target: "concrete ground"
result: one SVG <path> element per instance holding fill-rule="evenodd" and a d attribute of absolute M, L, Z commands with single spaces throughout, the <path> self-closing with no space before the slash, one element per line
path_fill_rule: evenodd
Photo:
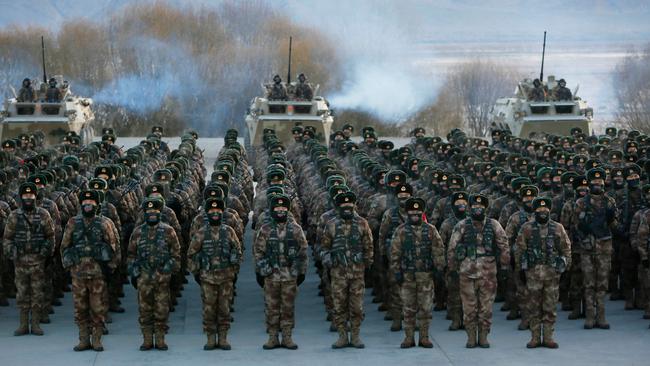
<path fill-rule="evenodd" d="M 365 297 L 366 318 L 362 327 L 362 336 L 367 349 L 332 350 L 331 345 L 336 339 L 336 333 L 329 333 L 321 297 L 317 296 L 318 277 L 311 265 L 306 281 L 300 288 L 296 306 L 296 326 L 294 339 L 300 347 L 296 352 L 280 349 L 265 352 L 261 347 L 266 340 L 262 291 L 256 284 L 251 256 L 251 234 L 249 229 L 246 238 L 245 262 L 242 266 L 237 293 L 235 319 L 229 337 L 233 350 L 204 352 L 205 337 L 202 333 L 200 289 L 190 276 L 175 313 L 170 314 L 169 351 L 138 351 L 141 339 L 137 321 L 137 303 L 134 289 L 127 284 L 123 306 L 127 311 L 122 314 L 112 314 L 113 322 L 107 326 L 111 332 L 102 340 L 106 351 L 99 353 L 89 351 L 77 353 L 72 350 L 77 341 L 77 329 L 73 321 L 71 294 L 67 292 L 61 307 L 56 307 L 51 324 L 42 325 L 46 335 L 14 337 L 12 332 L 18 324 L 18 313 L 13 299 L 10 307 L 0 308 L 0 365 L 66 365 L 215 365 L 396 365 L 565 365 L 650 365 L 650 322 L 641 319 L 642 311 L 623 311 L 623 302 L 609 302 L 607 308 L 612 330 L 584 330 L 582 320 L 568 321 L 566 312 L 559 312 L 556 339 L 561 347 L 556 350 L 542 349 L 529 350 L 524 347 L 530 336 L 529 331 L 517 331 L 517 321 L 505 321 L 506 313 L 498 311 L 499 303 L 495 306 L 493 331 L 490 336 L 492 349 L 464 349 L 466 337 L 464 331 L 450 332 L 443 312 L 434 312 L 431 333 L 435 345 L 433 349 L 416 348 L 402 351 L 399 347 L 404 333 L 389 331 L 390 322 L 383 321 L 383 315 L 371 301 L 369 290 Z M 205 139 L 200 145 L 209 149 L 207 164 L 210 168 L 219 145 L 211 139 Z"/>

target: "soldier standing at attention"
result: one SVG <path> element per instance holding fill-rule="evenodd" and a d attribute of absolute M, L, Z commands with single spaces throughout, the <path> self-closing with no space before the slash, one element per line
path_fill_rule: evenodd
<path fill-rule="evenodd" d="M 605 186 L 606 172 L 600 168 L 592 168 L 587 173 L 587 179 L 589 183 L 589 194 L 577 200 L 573 215 L 572 223 L 575 227 L 579 242 L 574 244 L 581 249 L 581 266 L 583 274 L 585 305 L 585 329 L 591 329 L 595 326 L 605 330 L 611 327 L 605 317 L 605 297 L 608 286 L 609 273 L 611 268 L 612 238 L 611 228 L 617 226 L 617 209 L 614 199 L 605 194 Z"/>
<path fill-rule="evenodd" d="M 281 345 L 288 349 L 294 350 L 299 348 L 293 341 L 291 336 L 295 321 L 294 316 L 294 308 L 297 288 L 304 280 L 308 262 L 307 249 L 307 242 L 301 227 L 293 219 L 288 220 L 290 209 L 290 198 L 282 194 L 272 196 L 270 200 L 270 221 L 262 225 L 256 234 L 253 251 L 256 263 L 256 273 L 259 277 L 257 281 L 263 282 L 267 331 L 270 339 L 263 345 L 264 349 L 274 349 Z M 282 344 L 278 339 L 278 332 L 282 330 Z"/>
<path fill-rule="evenodd" d="M 339 193 L 335 198 L 335 204 L 337 208 L 337 216 L 328 222 L 323 232 L 321 247 L 321 257 L 324 266 L 330 270 L 331 286 L 334 314 L 334 322 L 339 335 L 338 339 L 331 347 L 337 349 L 351 345 L 356 348 L 364 348 L 365 346 L 360 338 L 360 326 L 364 316 L 363 311 L 363 299 L 365 287 L 364 278 L 364 271 L 372 265 L 373 259 L 373 243 L 372 234 L 366 220 L 355 212 L 356 195 L 352 192 Z M 347 324 L 348 320 L 350 324 L 351 335 L 348 341 Z"/>
<path fill-rule="evenodd" d="M 72 287 L 74 307 L 74 317 L 79 329 L 79 344 L 73 348 L 76 352 L 91 349 L 98 351 L 103 351 L 101 339 L 108 307 L 105 296 L 106 286 L 105 280 L 120 262 L 119 253 L 116 249 L 119 244 L 118 239 L 115 235 L 116 230 L 111 220 L 103 216 L 97 214 L 100 202 L 99 192 L 92 190 L 85 190 L 80 192 L 79 199 L 81 206 L 81 214 L 70 218 L 66 226 L 61 245 L 61 256 L 64 269 L 69 270 L 72 278 Z M 89 338 L 92 332 L 92 346 Z"/>
<path fill-rule="evenodd" d="M 227 333 L 230 327 L 230 306 L 233 295 L 233 285 L 242 257 L 242 249 L 241 244 L 234 229 L 224 223 L 223 216 L 225 202 L 221 199 L 209 198 L 205 203 L 203 217 L 203 225 L 194 232 L 187 253 L 189 270 L 193 273 L 197 282 L 201 288 L 201 295 L 203 306 L 203 324 L 204 330 L 207 334 L 207 341 L 203 350 L 213 350 L 217 348 L 230 351 L 231 347 L 227 340 Z M 217 331 L 219 336 L 217 344 L 216 337 Z"/>
<path fill-rule="evenodd" d="M 14 331 L 14 336 L 20 336 L 30 333 L 30 311 L 31 313 L 31 333 L 35 335 L 43 335 L 43 331 L 40 327 L 42 305 L 44 300 L 45 271 L 46 263 L 53 256 L 55 248 L 55 233 L 53 221 L 46 210 L 36 205 L 37 186 L 32 183 L 23 183 L 19 188 L 21 207 L 11 212 L 6 223 L 3 239 L 3 245 L 5 256 L 14 261 L 17 306 L 20 310 L 20 326 Z"/>
<path fill-rule="evenodd" d="M 154 331 L 155 333 L 155 348 L 159 350 L 167 350 L 168 348 L 164 338 L 168 328 L 167 324 L 169 312 L 170 282 L 172 274 L 180 270 L 180 244 L 174 229 L 170 226 L 161 222 L 161 214 L 164 204 L 163 200 L 152 198 L 146 198 L 142 205 L 145 217 L 145 223 L 134 229 L 129 241 L 128 252 L 128 266 L 132 284 L 138 291 L 139 321 L 143 336 L 143 344 L 139 347 L 142 352 L 154 348 Z"/>
<path fill-rule="evenodd" d="M 401 295 L 404 319 L 405 339 L 401 344 L 401 348 L 410 348 L 415 346 L 414 334 L 417 316 L 419 331 L 419 339 L 418 346 L 431 349 L 433 345 L 429 338 L 428 331 L 432 315 L 434 282 L 434 276 L 442 275 L 445 264 L 443 243 L 437 230 L 433 225 L 423 222 L 425 203 L 421 198 L 409 198 L 405 204 L 405 210 L 408 216 L 407 221 L 396 229 L 393 235 L 390 258 L 391 272 L 401 287 Z"/>
<path fill-rule="evenodd" d="M 490 331 L 492 314 L 492 308 L 496 294 L 497 278 L 497 264 L 503 269 L 502 273 L 506 273 L 510 260 L 510 254 L 506 236 L 504 230 L 497 220 L 486 218 L 486 212 L 489 205 L 489 199 L 481 194 L 470 196 L 470 217 L 459 222 L 454 229 L 447 254 L 449 270 L 459 272 L 461 300 L 463 307 L 465 328 L 468 335 L 467 348 L 474 348 L 477 344 L 477 329 L 478 331 L 478 345 L 482 348 L 489 348 L 490 344 L 487 340 L 487 335 Z"/>
<path fill-rule="evenodd" d="M 516 243 L 515 256 L 516 269 L 522 282 L 527 288 L 529 304 L 529 324 L 532 335 L 531 341 L 527 343 L 527 348 L 536 348 L 542 345 L 548 348 L 558 348 L 558 344 L 553 340 L 554 326 L 557 317 L 556 310 L 559 294 L 559 283 L 561 274 L 569 267 L 571 259 L 571 244 L 566 232 L 561 224 L 550 219 L 550 212 L 552 205 L 551 197 L 538 197 L 533 200 L 534 220 L 524 223 L 518 235 Z M 541 339 L 543 329 L 543 343 Z"/>

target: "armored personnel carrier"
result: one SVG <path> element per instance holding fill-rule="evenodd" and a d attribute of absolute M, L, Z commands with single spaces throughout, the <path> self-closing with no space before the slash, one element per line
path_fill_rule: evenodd
<path fill-rule="evenodd" d="M 67 84 L 61 76 L 55 76 L 58 85 L 62 85 L 62 98 L 60 103 L 47 103 L 40 98 L 35 102 L 18 102 L 16 97 L 7 99 L 4 103 L 0 116 L 0 140 L 16 137 L 21 134 L 29 134 L 41 130 L 45 136 L 47 144 L 55 144 L 60 142 L 62 137 L 69 131 L 74 131 L 79 135 L 83 144 L 91 143 L 94 133 L 92 125 L 95 117 L 91 107 L 93 103 L 92 99 L 74 95 Z"/>
<path fill-rule="evenodd" d="M 321 96 L 317 96 L 318 86 L 314 89 L 314 97 L 310 100 L 292 99 L 292 95 L 289 91 L 287 100 L 270 100 L 267 95 L 263 97 L 254 97 L 245 117 L 248 135 L 245 143 L 253 147 L 262 145 L 262 138 L 264 129 L 274 129 L 279 139 L 286 144 L 293 141 L 291 129 L 296 125 L 313 126 L 316 131 L 316 138 L 327 145 L 329 144 L 329 137 L 333 121 L 333 116 L 326 99 Z M 290 84 L 286 87 L 290 92 L 295 85 Z M 269 88 L 265 86 L 265 91 Z"/>
<path fill-rule="evenodd" d="M 548 97 L 541 101 L 529 99 L 530 91 L 534 88 L 532 79 L 525 79 L 517 84 L 514 97 L 504 97 L 497 100 L 490 113 L 490 120 L 494 128 L 510 130 L 513 135 L 527 138 L 534 134 L 550 134 L 569 135 L 572 128 L 577 127 L 581 128 L 584 133 L 590 133 L 593 116 L 593 109 L 588 106 L 587 102 L 576 96 L 578 88 L 574 89 L 571 100 L 557 100 L 553 96 L 558 84 L 552 74 L 542 85 Z"/>

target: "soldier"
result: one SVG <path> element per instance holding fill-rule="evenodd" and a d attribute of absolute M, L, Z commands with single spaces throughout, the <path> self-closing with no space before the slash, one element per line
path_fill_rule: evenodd
<path fill-rule="evenodd" d="M 464 191 L 460 191 L 452 194 L 452 210 L 453 214 L 443 221 L 440 230 L 440 234 L 442 241 L 445 246 L 445 269 L 448 269 L 447 261 L 448 245 L 452 235 L 454 228 L 458 222 L 466 218 L 466 214 L 468 203 L 468 194 Z M 458 271 L 446 271 L 447 289 L 447 302 L 448 316 L 453 320 L 448 329 L 451 331 L 459 330 L 462 326 L 462 319 L 463 315 L 460 294 Z"/>
<path fill-rule="evenodd" d="M 91 349 L 98 351 L 103 351 L 101 339 L 107 312 L 108 305 L 105 301 L 106 284 L 105 280 L 120 262 L 117 249 L 119 244 L 118 239 L 115 235 L 116 230 L 113 224 L 109 219 L 97 214 L 100 202 L 99 192 L 90 190 L 80 192 L 81 213 L 69 219 L 61 242 L 61 256 L 64 269 L 69 270 L 72 278 L 72 287 L 74 307 L 74 317 L 79 329 L 79 344 L 73 348 L 76 352 Z M 92 333 L 92 346 L 90 339 L 90 333 Z"/>
<path fill-rule="evenodd" d="M 528 96 L 528 100 L 535 102 L 542 102 L 546 100 L 546 92 L 539 79 L 535 79 L 533 82 L 534 88 L 529 91 Z"/>
<path fill-rule="evenodd" d="M 565 79 L 560 79 L 558 83 L 558 87 L 554 90 L 554 100 L 559 101 L 570 101 L 574 98 L 572 98 L 572 93 L 570 89 L 566 87 L 566 83 Z"/>
<path fill-rule="evenodd" d="M 548 348 L 558 348 L 558 344 L 553 340 L 554 326 L 556 319 L 556 307 L 559 297 L 559 282 L 561 274 L 570 266 L 571 256 L 571 244 L 565 230 L 560 223 L 550 219 L 551 199 L 547 197 L 538 197 L 533 200 L 534 220 L 524 223 L 517 237 L 517 242 L 515 250 L 515 267 L 523 285 L 527 287 L 528 301 L 539 306 L 528 306 L 530 328 L 532 335 L 531 341 L 527 343 L 527 348 L 536 348 L 542 345 Z M 540 340 L 543 329 L 543 342 Z"/>
<path fill-rule="evenodd" d="M 46 263 L 52 259 L 55 248 L 55 235 L 54 224 L 48 212 L 43 208 L 36 206 L 37 186 L 32 183 L 23 183 L 19 189 L 21 207 L 11 212 L 9 216 L 4 230 L 3 245 L 5 256 L 13 261 L 15 269 L 15 283 L 17 291 L 16 295 L 17 305 L 20 310 L 20 326 L 14 331 L 14 336 L 29 334 L 31 324 L 31 333 L 35 335 L 43 335 L 43 331 L 40 327 L 42 305 L 44 300 L 45 271 Z"/>
<path fill-rule="evenodd" d="M 295 98 L 299 100 L 304 100 L 311 101 L 313 97 L 313 92 L 312 88 L 310 84 L 306 82 L 306 77 L 302 72 L 298 77 L 298 83 L 295 87 L 294 94 Z"/>
<path fill-rule="evenodd" d="M 225 207 L 225 200 L 212 198 L 205 201 L 204 212 L 201 216 L 203 220 L 202 226 L 193 232 L 187 255 L 188 259 L 188 268 L 194 275 L 197 282 L 201 287 L 201 295 L 203 306 L 203 328 L 207 335 L 207 342 L 204 346 L 204 350 L 213 350 L 218 347 L 223 350 L 230 350 L 231 347 L 227 340 L 227 333 L 230 327 L 230 306 L 233 295 L 233 285 L 242 257 L 242 246 L 234 230 L 222 220 Z M 217 332 L 219 337 L 217 344 L 216 336 Z"/>
<path fill-rule="evenodd" d="M 611 328 L 605 317 L 605 295 L 607 290 L 609 273 L 611 265 L 612 237 L 611 227 L 617 227 L 617 210 L 614 199 L 604 194 L 605 171 L 601 168 L 593 168 L 588 171 L 587 176 L 589 183 L 589 194 L 577 200 L 573 215 L 572 223 L 575 227 L 579 243 L 573 243 L 581 249 L 581 266 L 583 274 L 586 315 L 584 329 L 591 329 L 595 326 L 605 330 Z"/>
<path fill-rule="evenodd" d="M 132 284 L 138 291 L 139 321 L 143 336 L 143 342 L 139 349 L 145 351 L 154 348 L 154 331 L 155 333 L 155 348 L 159 350 L 168 350 L 164 337 L 168 328 L 167 323 L 169 313 L 170 281 L 172 275 L 180 270 L 180 245 L 174 229 L 170 226 L 161 222 L 161 211 L 164 205 L 162 199 L 148 198 L 143 201 L 142 207 L 145 217 L 145 223 L 135 228 L 130 238 L 128 249 L 128 266 Z"/>
<path fill-rule="evenodd" d="M 57 83 L 56 79 L 52 78 L 48 81 L 49 87 L 46 92 L 45 99 L 47 103 L 60 103 L 62 98 L 62 94 L 60 89 L 57 87 Z"/>
<path fill-rule="evenodd" d="M 364 316 L 363 311 L 363 296 L 365 287 L 364 278 L 364 271 L 372 265 L 373 257 L 372 234 L 366 220 L 355 213 L 356 195 L 352 192 L 339 193 L 335 198 L 335 202 L 337 209 L 337 216 L 328 222 L 322 234 L 321 255 L 323 265 L 330 270 L 333 303 L 334 307 L 334 321 L 340 338 L 331 347 L 337 349 L 351 345 L 356 348 L 361 348 L 365 347 L 359 336 L 360 326 Z M 348 319 L 351 327 L 351 337 L 348 341 L 347 324 Z"/>
<path fill-rule="evenodd" d="M 268 100 L 287 100 L 287 91 L 285 87 L 282 83 L 280 76 L 276 74 L 273 78 L 273 85 L 267 86 Z"/>
<path fill-rule="evenodd" d="M 391 273 L 401 288 L 401 297 L 403 308 L 405 339 L 401 344 L 401 348 L 410 348 L 415 346 L 414 335 L 416 324 L 416 315 L 418 320 L 419 336 L 418 346 L 431 349 L 433 345 L 429 338 L 428 330 L 432 315 L 434 282 L 434 276 L 442 275 L 445 263 L 444 252 L 442 241 L 435 226 L 423 222 L 425 203 L 421 198 L 409 198 L 405 204 L 405 210 L 408 216 L 408 220 L 397 228 L 393 235 L 390 257 Z"/>
<path fill-rule="evenodd" d="M 36 99 L 36 94 L 32 86 L 31 85 L 31 81 L 29 78 L 25 78 L 22 83 L 22 86 L 19 92 L 17 99 L 18 102 L 26 102 L 28 103 L 35 102 L 37 98 Z"/>
<path fill-rule="evenodd" d="M 304 280 L 308 262 L 307 251 L 307 242 L 301 227 L 293 220 L 288 220 L 291 199 L 283 194 L 279 194 L 270 197 L 270 222 L 263 224 L 256 234 L 254 243 L 253 252 L 256 263 L 256 275 L 264 288 L 266 322 L 269 339 L 262 347 L 267 350 L 281 346 L 293 350 L 299 348 L 293 341 L 291 336 L 295 321 L 294 316 L 294 307 L 297 288 Z M 278 332 L 282 330 L 282 344 L 278 339 Z"/>
<path fill-rule="evenodd" d="M 491 347 L 486 337 L 490 331 L 492 314 L 492 306 L 496 295 L 497 275 L 497 264 L 503 269 L 502 273 L 506 273 L 510 258 L 510 253 L 505 232 L 497 220 L 486 218 L 486 212 L 490 202 L 484 195 L 470 195 L 470 217 L 459 222 L 455 227 L 451 238 L 447 255 L 449 270 L 453 272 L 458 272 L 460 277 L 460 291 L 463 308 L 465 328 L 468 335 L 467 348 L 475 348 L 477 344 L 477 329 L 478 331 L 478 344 L 482 349 Z"/>

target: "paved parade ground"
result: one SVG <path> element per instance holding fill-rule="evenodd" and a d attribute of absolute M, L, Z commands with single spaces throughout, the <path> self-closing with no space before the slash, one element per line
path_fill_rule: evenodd
<path fill-rule="evenodd" d="M 175 312 L 170 315 L 169 351 L 138 351 L 141 337 L 137 321 L 137 303 L 134 289 L 127 284 L 123 306 L 127 311 L 122 314 L 111 314 L 113 321 L 108 327 L 111 333 L 103 338 L 105 352 L 88 351 L 77 353 L 71 349 L 77 342 L 77 329 L 73 321 L 71 294 L 67 292 L 62 306 L 55 308 L 56 313 L 51 317 L 52 323 L 43 325 L 45 336 L 13 337 L 13 330 L 18 326 L 18 312 L 12 299 L 10 307 L 0 307 L 0 365 L 12 366 L 45 365 L 49 366 L 104 365 L 307 365 L 374 365 L 496 365 L 650 365 L 650 321 L 641 319 L 642 311 L 623 311 L 623 301 L 607 303 L 607 317 L 612 326 L 611 330 L 582 330 L 583 320 L 568 321 L 566 312 L 558 312 L 556 339 L 561 346 L 557 351 L 543 348 L 528 350 L 525 346 L 530 337 L 530 332 L 516 330 L 518 321 L 505 321 L 506 313 L 498 311 L 500 304 L 495 306 L 493 331 L 490 335 L 492 349 L 464 349 L 466 336 L 464 331 L 450 332 L 442 311 L 434 313 L 431 332 L 434 349 L 415 348 L 403 351 L 399 347 L 404 333 L 389 331 L 390 322 L 385 321 L 367 291 L 365 299 L 366 318 L 362 326 L 361 335 L 366 345 L 365 349 L 332 350 L 331 345 L 337 338 L 336 333 L 329 332 L 329 325 L 326 321 L 322 298 L 317 296 L 318 277 L 311 265 L 304 285 L 300 287 L 296 305 L 296 325 L 294 339 L 299 346 L 297 352 L 280 349 L 264 352 L 261 346 L 265 341 L 263 293 L 256 283 L 251 256 L 252 234 L 249 226 L 246 233 L 245 258 L 239 278 L 233 323 L 229 338 L 233 348 L 229 351 L 202 351 L 206 338 L 202 333 L 200 289 L 190 276 Z M 199 146 L 206 149 L 206 167 L 210 170 L 221 141 L 216 139 L 199 139 Z M 139 139 L 118 139 L 118 145 L 131 144 Z M 170 147 L 175 148 L 178 142 L 172 139 Z"/>

